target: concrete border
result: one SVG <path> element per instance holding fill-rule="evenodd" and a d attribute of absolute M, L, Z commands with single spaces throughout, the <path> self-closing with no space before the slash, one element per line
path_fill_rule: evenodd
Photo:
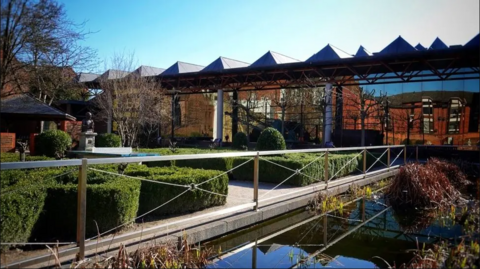
<path fill-rule="evenodd" d="M 250 209 L 241 210 L 224 217 L 220 217 L 216 220 L 203 223 L 199 221 L 193 221 L 170 227 L 168 230 L 157 234 L 152 234 L 137 238 L 133 238 L 113 243 L 107 246 L 100 246 L 95 249 L 86 251 L 86 258 L 93 258 L 97 253 L 105 253 L 109 255 L 115 254 L 119 247 L 123 245 L 128 251 L 137 249 L 142 244 L 147 244 L 155 239 L 155 242 L 180 242 L 186 233 L 189 242 L 193 244 L 204 241 L 210 240 L 226 234 L 231 233 L 285 214 L 303 207 L 306 207 L 311 199 L 319 192 L 326 193 L 324 192 L 339 194 L 346 192 L 353 183 L 359 186 L 367 185 L 395 175 L 399 169 L 392 169 L 392 170 L 376 174 L 360 179 L 354 178 L 338 179 L 329 184 L 329 188 L 321 190 L 313 188 L 297 193 L 294 197 L 284 200 L 278 202 L 274 202 L 264 206 L 260 204 L 260 208 L 257 212 Z M 45 255 L 32 258 L 27 260 L 14 262 L 2 268 L 35 268 L 51 266 L 53 257 L 52 255 Z M 61 263 L 71 262 L 75 258 L 74 254 L 61 255 L 63 251 L 60 251 L 60 256 L 59 258 Z M 73 252 L 76 247 L 64 251 L 67 253 Z"/>

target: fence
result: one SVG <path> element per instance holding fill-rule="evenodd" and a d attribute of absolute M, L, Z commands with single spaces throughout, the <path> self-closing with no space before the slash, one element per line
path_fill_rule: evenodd
<path fill-rule="evenodd" d="M 253 210 L 258 210 L 262 204 L 267 202 L 305 192 L 305 187 L 293 191 L 275 196 L 265 197 L 297 174 L 309 178 L 322 185 L 317 185 L 313 188 L 323 188 L 328 189 L 333 180 L 352 162 L 362 157 L 361 169 L 356 168 L 358 174 L 349 176 L 352 181 L 357 179 L 364 178 L 370 175 L 394 169 L 407 162 L 407 146 L 383 146 L 311 149 L 268 151 L 238 152 L 203 154 L 159 156 L 88 159 L 80 159 L 47 161 L 1 163 L 0 170 L 24 169 L 58 167 L 78 167 L 78 176 L 76 240 L 76 246 L 65 250 L 64 254 L 78 253 L 78 259 L 85 259 L 85 250 L 90 250 L 96 247 L 113 243 L 113 239 L 98 241 L 88 245 L 86 242 L 90 241 L 119 228 L 140 218 L 161 207 L 165 206 L 188 192 L 193 190 L 204 191 L 214 195 L 226 195 L 209 191 L 199 187 L 207 182 L 231 172 L 249 162 L 253 161 L 253 201 L 236 206 L 197 216 L 141 230 L 143 235 L 151 234 L 157 232 L 160 228 L 196 219 L 218 216 L 228 213 L 237 212 L 243 209 L 253 208 Z M 89 167 L 90 165 L 107 164 L 140 163 L 181 160 L 192 160 L 222 158 L 231 158 L 234 157 L 252 157 L 246 161 L 217 176 L 196 184 L 182 185 L 158 181 L 154 181 L 144 178 L 127 176 L 133 178 L 158 184 L 175 185 L 186 190 L 175 197 L 129 222 L 113 228 L 92 238 L 86 239 L 87 170 L 92 170 L 122 176 L 126 175 L 101 170 Z M 292 174 L 259 197 L 260 161 L 274 165 L 291 172 Z M 294 153 L 315 153 L 314 157 L 300 169 L 293 169 L 277 163 L 266 157 L 290 154 Z M 354 156 L 347 161 L 342 167 L 335 170 L 329 169 L 329 160 L 332 153 L 355 152 Z M 324 173 L 321 177 L 314 178 L 303 171 L 314 163 L 323 161 Z M 48 243 L 36 243 L 2 242 L 2 245 L 9 245 L 20 244 L 24 245 L 33 244 L 50 244 Z M 133 238 L 133 234 L 129 234 L 115 238 L 116 242 Z M 367 167 L 367 157 L 371 157 L 373 162 Z M 64 242 L 65 246 L 71 242 Z M 54 245 L 63 243 L 50 243 Z M 418 150 L 410 153 L 411 155 Z"/>

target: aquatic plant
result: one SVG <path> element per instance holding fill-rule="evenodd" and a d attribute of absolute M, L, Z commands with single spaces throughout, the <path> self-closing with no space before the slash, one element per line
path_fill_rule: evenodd
<path fill-rule="evenodd" d="M 450 182 L 453 185 L 457 188 L 461 188 L 467 185 L 471 185 L 473 182 L 468 181 L 466 176 L 459 166 L 451 162 L 450 162 L 436 158 L 429 158 L 427 161 L 427 166 L 429 166 L 433 169 L 435 169 L 444 174 Z"/>
<path fill-rule="evenodd" d="M 410 208 L 436 208 L 444 206 L 448 206 L 455 202 L 460 198 L 460 194 L 452 185 L 444 173 L 435 166 L 431 165 L 424 165 L 416 163 L 409 163 L 401 168 L 394 178 L 391 185 L 387 188 L 385 193 L 387 198 L 387 202 L 393 207 Z"/>
<path fill-rule="evenodd" d="M 72 263 L 72 268 L 205 268 L 210 263 L 209 259 L 212 255 L 214 251 L 210 248 L 202 247 L 200 245 L 192 247 L 187 241 L 187 237 L 185 233 L 180 242 L 170 242 L 148 245 L 144 247 L 139 247 L 136 251 L 130 252 L 122 245 L 121 245 L 117 255 L 104 258 L 101 260 L 94 258 Z"/>

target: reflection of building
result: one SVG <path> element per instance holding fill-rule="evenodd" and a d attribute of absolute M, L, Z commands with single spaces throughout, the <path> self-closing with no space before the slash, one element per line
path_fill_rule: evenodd
<path fill-rule="evenodd" d="M 479 138 L 479 93 L 460 91 L 424 91 L 422 92 L 404 93 L 396 95 L 390 97 L 390 119 L 389 128 L 393 130 L 394 135 L 390 134 L 389 142 L 395 140 L 395 144 L 403 143 L 409 132 L 411 144 L 446 144 L 465 145 L 470 140 L 472 144 L 477 143 Z"/>

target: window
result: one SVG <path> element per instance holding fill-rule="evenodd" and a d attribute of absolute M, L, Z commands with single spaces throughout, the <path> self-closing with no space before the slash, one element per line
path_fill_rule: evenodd
<path fill-rule="evenodd" d="M 450 102 L 449 112 L 449 116 L 448 133 L 452 134 L 461 132 L 460 131 L 460 126 L 462 114 L 462 106 L 463 108 L 462 102 L 458 99 L 451 99 Z"/>
<path fill-rule="evenodd" d="M 433 103 L 431 98 L 427 97 L 423 97 L 422 100 L 422 104 L 423 124 L 423 132 L 429 134 L 427 133 L 432 133 L 434 130 L 434 126 L 433 117 L 434 119 L 433 110 Z"/>

